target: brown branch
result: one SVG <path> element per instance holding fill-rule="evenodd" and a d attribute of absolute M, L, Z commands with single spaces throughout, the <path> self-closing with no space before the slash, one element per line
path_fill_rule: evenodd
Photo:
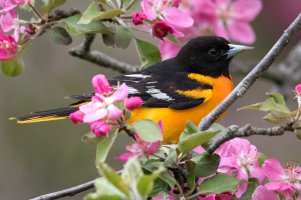
<path fill-rule="evenodd" d="M 234 125 L 228 127 L 225 132 L 222 133 L 214 137 L 210 142 L 210 144 L 207 150 L 208 153 L 212 153 L 222 144 L 227 141 L 237 137 L 248 137 L 254 135 L 263 135 L 274 136 L 278 136 L 282 135 L 287 131 L 294 132 L 293 123 L 288 123 L 285 125 L 281 126 L 277 126 L 270 128 L 262 128 L 252 127 L 249 123 L 244 126 L 240 128 L 238 126 Z"/>
<path fill-rule="evenodd" d="M 63 190 L 47 194 L 42 195 L 38 197 L 36 197 L 30 200 L 52 200 L 64 197 L 70 196 L 74 196 L 74 195 L 92 188 L 94 187 L 94 183 L 95 181 L 93 180 L 70 188 Z"/>
<path fill-rule="evenodd" d="M 272 64 L 275 59 L 279 56 L 282 51 L 287 45 L 292 36 L 300 30 L 301 24 L 301 13 L 292 23 L 284 32 L 283 34 L 271 49 L 264 57 L 247 76 L 243 79 L 227 97 L 212 111 L 200 122 L 199 126 L 201 130 L 205 130 L 209 128 L 217 119 L 221 114 L 225 112 L 237 99 L 243 97 L 248 90 L 255 82 Z"/>
<path fill-rule="evenodd" d="M 70 49 L 69 51 L 70 55 L 89 61 L 103 67 L 109 68 L 117 71 L 121 73 L 129 73 L 134 72 L 138 70 L 138 67 L 129 64 L 118 60 L 108 55 L 101 52 L 95 50 L 91 51 L 91 45 L 96 35 L 92 34 L 86 34 L 82 44 L 75 48 Z"/>

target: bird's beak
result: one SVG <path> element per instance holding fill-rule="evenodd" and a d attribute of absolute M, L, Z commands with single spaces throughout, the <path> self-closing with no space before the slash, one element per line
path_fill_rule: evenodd
<path fill-rule="evenodd" d="M 227 54 L 227 59 L 228 59 L 245 50 L 254 49 L 254 47 L 253 47 L 242 45 L 228 44 L 230 48 L 225 54 L 226 56 Z"/>

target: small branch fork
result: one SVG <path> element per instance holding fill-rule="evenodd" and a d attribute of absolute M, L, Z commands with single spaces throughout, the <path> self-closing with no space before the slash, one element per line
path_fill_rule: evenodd
<path fill-rule="evenodd" d="M 82 44 L 75 48 L 70 49 L 69 52 L 70 55 L 89 61 L 103 67 L 112 69 L 117 71 L 121 73 L 127 73 L 134 72 L 138 70 L 138 67 L 129 64 L 118 60 L 103 53 L 98 51 L 91 51 L 91 46 L 95 37 L 95 34 L 86 34 Z"/>
<path fill-rule="evenodd" d="M 284 33 L 272 48 L 260 62 L 256 66 L 239 84 L 227 98 L 206 117 L 202 121 L 199 126 L 203 130 L 208 129 L 217 118 L 239 98 L 241 98 L 254 83 L 272 64 L 274 60 L 278 57 L 281 52 L 288 43 L 290 38 L 300 29 L 301 23 L 301 13 L 299 15 Z M 211 153 L 220 146 L 224 142 L 236 137 L 247 137 L 253 135 L 263 135 L 276 136 L 284 134 L 287 131 L 294 131 L 292 122 L 285 125 L 268 128 L 256 128 L 248 124 L 240 128 L 234 125 L 227 128 L 226 132 L 215 137 L 210 144 L 208 151 Z M 94 35 L 87 35 L 82 44 L 78 47 L 70 50 L 69 53 L 74 56 L 84 59 L 99 65 L 114 69 L 120 72 L 125 73 L 133 72 L 137 70 L 137 68 L 123 62 L 117 60 L 107 55 L 97 51 L 90 51 L 91 45 L 94 39 Z M 61 191 L 55 192 L 37 197 L 31 200 L 50 200 L 57 199 L 61 197 L 72 196 L 83 191 L 93 188 L 94 180 L 86 183 L 67 189 Z"/>

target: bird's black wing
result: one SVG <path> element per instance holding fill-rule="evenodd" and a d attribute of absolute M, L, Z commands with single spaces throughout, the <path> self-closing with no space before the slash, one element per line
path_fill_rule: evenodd
<path fill-rule="evenodd" d="M 126 83 L 129 89 L 129 96 L 136 96 L 140 97 L 143 101 L 143 107 L 166 107 L 177 110 L 187 109 L 192 108 L 203 103 L 211 97 L 208 95 L 201 96 L 203 95 L 192 96 L 182 91 L 189 91 L 196 90 L 200 91 L 205 90 L 211 90 L 212 86 L 198 82 L 194 80 L 188 79 L 188 73 L 177 63 L 173 59 L 169 59 L 151 67 L 146 70 L 139 72 L 123 75 L 117 76 L 109 80 L 111 85 L 116 86 L 122 83 Z M 76 99 L 82 101 L 89 101 L 93 93 L 88 93 L 81 95 L 71 95 L 70 98 Z"/>

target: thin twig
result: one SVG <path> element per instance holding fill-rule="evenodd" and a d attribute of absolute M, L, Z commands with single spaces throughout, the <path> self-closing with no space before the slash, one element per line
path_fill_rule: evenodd
<path fill-rule="evenodd" d="M 130 2 L 125 9 L 126 10 L 128 10 L 135 4 L 136 0 L 131 0 Z"/>
<path fill-rule="evenodd" d="M 223 101 L 200 122 L 199 126 L 201 130 L 205 130 L 209 128 L 225 110 L 226 110 L 239 98 L 241 98 L 254 83 L 263 73 L 265 71 L 271 66 L 273 62 L 287 45 L 290 39 L 294 34 L 300 30 L 301 22 L 301 13 L 292 23 L 284 32 L 283 34 L 271 49 L 259 63 L 255 67 L 238 85 Z"/>
<path fill-rule="evenodd" d="M 222 144 L 227 141 L 236 137 L 248 137 L 254 135 L 259 135 L 278 136 L 282 135 L 287 131 L 294 131 L 293 124 L 294 123 L 287 123 L 286 125 L 271 127 L 273 128 L 262 128 L 252 127 L 249 123 L 244 126 L 240 128 L 238 126 L 234 125 L 228 127 L 225 132 L 222 133 L 213 138 L 214 139 L 210 141 L 210 144 L 207 150 L 208 153 L 212 153 Z"/>
<path fill-rule="evenodd" d="M 129 64 L 118 60 L 108 55 L 98 51 L 91 51 L 90 48 L 95 36 L 94 34 L 87 34 L 84 39 L 83 43 L 77 47 L 69 50 L 70 55 L 89 61 L 103 67 L 109 68 L 117 71 L 121 73 L 127 73 L 134 72 L 138 70 L 138 67 Z"/>
<path fill-rule="evenodd" d="M 74 195 L 92 188 L 94 187 L 94 181 L 95 183 L 94 179 L 93 181 L 86 182 L 86 183 L 63 190 L 47 194 L 42 195 L 38 197 L 36 197 L 30 200 L 52 200 L 57 199 L 62 197 L 73 196 L 75 196 Z"/>

